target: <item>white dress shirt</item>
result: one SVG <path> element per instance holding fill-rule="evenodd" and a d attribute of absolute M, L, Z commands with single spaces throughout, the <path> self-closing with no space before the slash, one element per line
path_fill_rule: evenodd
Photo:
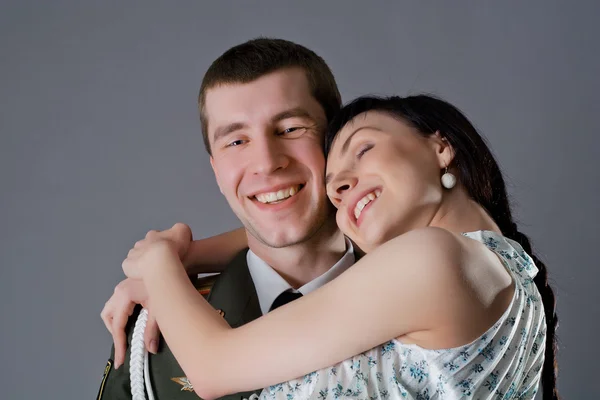
<path fill-rule="evenodd" d="M 322 286 L 334 279 L 349 268 L 355 261 L 354 250 L 351 241 L 346 238 L 346 251 L 342 258 L 326 272 L 296 290 L 269 265 L 250 250 L 247 252 L 247 262 L 251 276 L 255 286 L 261 310 L 263 314 L 268 313 L 275 299 L 282 293 L 289 290 L 305 295 Z"/>

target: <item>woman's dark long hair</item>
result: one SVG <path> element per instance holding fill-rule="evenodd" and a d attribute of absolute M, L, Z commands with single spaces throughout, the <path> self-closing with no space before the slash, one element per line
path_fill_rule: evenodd
<path fill-rule="evenodd" d="M 343 107 L 332 121 L 325 139 L 325 150 L 327 154 L 336 135 L 345 125 L 358 115 L 368 111 L 384 112 L 403 121 L 414 128 L 423 136 L 428 136 L 438 132 L 454 148 L 455 156 L 451 165 L 456 172 L 458 181 L 465 187 L 471 198 L 484 207 L 497 224 L 505 236 L 518 242 L 534 261 L 539 271 L 534 280 L 542 297 L 546 319 L 547 329 L 545 357 L 542 373 L 543 400 L 555 400 L 560 398 L 556 387 L 557 366 L 556 353 L 557 348 L 555 334 L 558 321 L 555 309 L 555 295 L 548 281 L 547 269 L 543 262 L 534 255 L 528 237 L 519 231 L 513 219 L 505 184 L 500 168 L 484 140 L 466 117 L 454 106 L 440 99 L 425 94 L 406 97 L 361 97 Z"/>

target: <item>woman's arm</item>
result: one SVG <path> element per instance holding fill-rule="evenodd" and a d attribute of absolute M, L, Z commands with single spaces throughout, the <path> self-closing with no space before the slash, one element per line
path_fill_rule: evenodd
<path fill-rule="evenodd" d="M 188 274 L 222 272 L 227 264 L 232 260 L 237 253 L 248 246 L 246 232 L 244 228 L 238 228 L 238 229 L 207 238 L 192 241 L 188 250 L 184 258 L 183 263 Z"/>
<path fill-rule="evenodd" d="M 459 239 L 449 232 L 434 228 L 428 228 L 398 236 L 363 258 L 341 276 L 318 290 L 239 328 L 232 329 L 193 288 L 175 256 L 170 263 L 156 263 L 142 274 L 149 293 L 151 309 L 170 348 L 200 397 L 207 398 L 264 387 L 294 378 L 341 361 L 394 338 L 412 332 L 433 330 L 453 324 L 459 313 L 469 313 L 476 303 L 461 271 L 464 253 Z"/>
<path fill-rule="evenodd" d="M 189 241 L 192 235 L 189 226 L 179 223 L 169 229 L 161 231 L 152 230 L 147 233 L 145 238 L 137 242 L 131 250 L 144 248 L 154 241 L 159 240 L 170 240 L 184 248 L 188 246 L 183 257 L 183 262 L 189 275 L 195 275 L 200 273 L 221 272 L 233 257 L 241 250 L 247 247 L 247 240 L 245 229 L 241 228 L 215 236 L 195 241 Z M 114 292 L 106 303 L 101 313 L 101 317 L 107 328 L 113 337 L 115 351 L 114 356 L 115 368 L 117 368 L 124 362 L 127 345 L 126 336 L 126 325 L 135 305 L 147 297 L 146 289 L 141 282 L 127 279 L 116 285 Z M 160 339 L 159 332 L 153 317 L 150 315 L 145 331 L 145 341 L 147 350 L 155 354 Z M 182 236 L 181 232 L 186 232 Z"/>

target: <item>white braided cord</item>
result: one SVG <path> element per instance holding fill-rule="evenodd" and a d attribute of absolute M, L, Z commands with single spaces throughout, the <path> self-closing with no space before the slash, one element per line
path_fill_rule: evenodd
<path fill-rule="evenodd" d="M 130 380 L 132 400 L 146 400 L 145 387 L 148 394 L 149 400 L 154 400 L 150 383 L 149 368 L 148 353 L 145 348 L 144 339 L 144 333 L 147 323 L 148 313 L 146 309 L 142 309 L 136 321 L 132 337 L 130 355 Z"/>
<path fill-rule="evenodd" d="M 152 390 L 150 377 L 149 364 L 149 355 L 148 351 L 145 351 L 144 364 L 144 373 L 146 392 L 148 396 L 148 400 L 154 400 L 153 392 Z"/>

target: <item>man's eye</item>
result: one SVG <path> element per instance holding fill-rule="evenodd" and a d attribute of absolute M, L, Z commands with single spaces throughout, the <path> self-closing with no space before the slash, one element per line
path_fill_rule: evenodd
<path fill-rule="evenodd" d="M 278 133 L 278 135 L 283 136 L 287 136 L 296 137 L 300 136 L 306 131 L 306 127 L 290 127 Z"/>
<path fill-rule="evenodd" d="M 236 140 L 231 142 L 226 145 L 226 147 L 232 147 L 242 145 L 244 141 L 240 139 L 241 140 Z"/>

